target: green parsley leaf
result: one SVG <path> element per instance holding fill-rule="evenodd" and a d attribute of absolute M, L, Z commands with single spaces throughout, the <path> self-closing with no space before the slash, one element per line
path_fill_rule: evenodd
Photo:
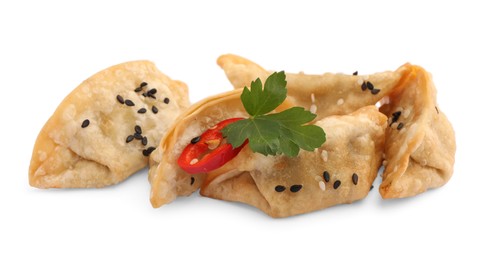
<path fill-rule="evenodd" d="M 275 156 L 279 146 L 278 142 L 280 126 L 277 122 L 267 120 L 257 117 L 259 118 L 251 118 L 237 121 L 226 126 L 222 131 L 223 135 L 226 136 L 228 142 L 234 147 L 238 147 L 243 144 L 246 139 L 249 139 L 249 144 L 252 150 L 266 155 L 271 154 Z"/>
<path fill-rule="evenodd" d="M 241 96 L 241 99 L 246 111 L 252 116 L 262 115 L 270 112 L 278 107 L 286 98 L 287 93 L 285 75 L 284 71 L 276 72 L 270 75 L 266 81 L 263 90 L 261 80 L 258 78 L 251 83 L 251 88 L 245 87 Z"/>
<path fill-rule="evenodd" d="M 320 147 L 326 140 L 325 133 L 321 127 L 313 125 L 301 125 L 313 120 L 317 116 L 301 107 L 293 107 L 291 108 L 276 114 L 265 115 L 272 120 L 280 123 L 280 135 L 287 138 L 302 149 L 312 151 L 316 148 Z M 298 154 L 287 154 L 285 155 L 294 156 Z"/>
<path fill-rule="evenodd" d="M 248 140 L 250 147 L 253 151 L 266 155 L 272 155 L 283 154 L 289 156 L 297 156 L 301 148 L 310 152 L 319 147 L 326 141 L 326 135 L 321 127 L 313 125 L 303 125 L 315 119 L 316 115 L 308 111 L 301 107 L 293 107 L 279 113 L 270 114 L 266 114 L 280 105 L 286 99 L 286 84 L 284 71 L 278 73 L 274 73 L 267 79 L 263 90 L 260 79 L 256 79 L 251 85 L 251 89 L 245 88 L 241 96 L 242 102 L 246 110 L 251 116 L 250 118 L 237 121 L 225 127 L 222 131 L 228 142 L 234 147 L 238 147 Z"/>

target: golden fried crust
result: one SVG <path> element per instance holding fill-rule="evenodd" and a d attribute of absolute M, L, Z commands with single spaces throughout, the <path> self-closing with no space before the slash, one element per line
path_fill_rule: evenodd
<path fill-rule="evenodd" d="M 182 170 L 177 164 L 177 160 L 184 149 L 192 138 L 200 135 L 209 128 L 226 119 L 236 117 L 247 117 L 248 115 L 245 111 L 240 99 L 242 88 L 219 94 L 202 100 L 193 105 L 177 118 L 178 119 L 164 136 L 161 141 L 158 149 L 154 151 L 150 158 L 149 180 L 151 184 L 151 189 L 150 200 L 153 207 L 159 207 L 174 200 L 178 196 L 186 196 L 191 194 L 197 190 L 204 181 L 207 176 L 206 174 L 189 174 Z M 286 99 L 276 110 L 278 112 L 286 109 L 293 105 Z"/>
<path fill-rule="evenodd" d="M 386 104 L 381 107 L 381 111 L 388 116 L 390 126 L 386 131 L 386 144 L 385 151 L 387 162 L 380 188 L 380 192 L 383 198 L 401 198 L 413 196 L 426 191 L 427 189 L 439 187 L 445 184 L 452 176 L 456 148 L 454 131 L 446 116 L 438 107 L 436 101 L 436 90 L 429 73 L 422 68 L 417 66 L 407 65 L 409 72 L 403 81 L 389 96 Z"/>
<path fill-rule="evenodd" d="M 395 198 L 415 195 L 429 188 L 441 186 L 450 178 L 454 162 L 455 144 L 453 129 L 442 112 L 436 107 L 435 90 L 428 73 L 419 67 L 406 64 L 396 70 L 363 76 L 337 74 L 309 75 L 287 73 L 288 98 L 277 112 L 295 105 L 309 108 L 319 115 L 313 123 L 323 128 L 327 136 L 326 142 L 314 152 L 301 151 L 296 159 L 283 156 L 264 156 L 254 152 L 247 146 L 233 159 L 220 168 L 206 174 L 190 175 L 181 170 L 177 165 L 176 161 L 183 149 L 193 137 L 199 136 L 205 130 L 227 118 L 248 116 L 240 100 L 241 90 L 257 77 L 265 80 L 271 73 L 251 61 L 232 55 L 222 55 L 217 62 L 225 71 L 236 90 L 207 98 L 194 105 L 182 115 L 164 137 L 159 148 L 151 157 L 150 181 L 152 186 L 151 201 L 154 207 L 158 207 L 180 196 L 188 195 L 200 188 L 201 195 L 217 199 L 247 203 L 274 217 L 285 217 L 305 213 L 343 203 L 350 203 L 366 196 L 380 167 L 384 153 L 387 161 L 380 192 L 384 198 Z M 367 86 L 364 91 L 361 85 L 369 83 L 377 90 L 374 94 Z M 383 104 L 380 113 L 374 105 L 384 97 Z M 395 119 L 393 114 L 398 111 L 400 115 Z"/>
<path fill-rule="evenodd" d="M 327 117 L 315 123 L 324 129 L 327 135 L 326 142 L 314 152 L 301 151 L 297 158 L 282 156 L 264 156 L 253 152 L 247 147 L 234 159 L 220 169 L 210 173 L 201 188 L 201 195 L 223 200 L 243 202 L 256 207 L 273 217 L 285 217 L 305 213 L 343 203 L 350 203 L 363 198 L 367 195 L 381 165 L 384 142 L 384 132 L 387 118 L 372 105 L 361 109 L 349 115 Z M 330 178 L 324 179 L 325 170 Z M 285 191 L 279 191 L 279 186 L 283 186 Z M 336 181 L 341 184 L 334 188 Z"/>
<path fill-rule="evenodd" d="M 233 117 L 242 117 L 246 114 L 240 100 L 241 90 L 235 90 L 204 99 L 193 105 L 181 115 L 171 128 L 166 133 L 162 139 L 157 150 L 154 151 L 150 158 L 149 180 L 151 184 L 150 200 L 153 207 L 159 207 L 174 200 L 178 196 L 186 196 L 199 189 L 207 174 L 189 174 L 182 170 L 177 164 L 177 160 L 184 149 L 192 138 L 201 135 L 204 131 L 225 119 Z"/>
<path fill-rule="evenodd" d="M 187 86 L 182 82 L 171 79 L 162 73 L 150 61 L 134 61 L 113 66 L 94 75 L 82 83 L 65 98 L 41 130 L 34 146 L 29 171 L 29 181 L 32 186 L 42 188 L 54 188 L 101 187 L 118 183 L 147 165 L 147 157 L 142 154 L 144 149 L 157 146 L 163 134 L 180 112 L 186 109 L 189 105 Z M 136 125 L 140 126 L 142 131 L 141 136 L 147 137 L 147 145 L 143 145 L 139 139 L 126 143 L 127 136 L 134 135 Z M 139 91 L 134 91 L 143 81 L 148 83 Z M 123 101 L 133 106 L 121 103 L 118 99 L 119 94 Z M 155 88 L 157 93 L 150 92 L 149 96 L 144 94 Z M 140 108 L 146 109 L 146 113 L 137 113 Z M 165 98 L 169 99 L 166 103 Z"/>
<path fill-rule="evenodd" d="M 370 75 L 349 75 L 338 73 L 327 73 L 320 75 L 310 75 L 302 73 L 286 73 L 288 96 L 289 101 L 294 104 L 316 112 L 318 120 L 330 115 L 343 115 L 351 113 L 362 107 L 375 104 L 396 87 L 402 78 L 407 72 L 408 66 L 402 66 L 395 71 L 388 71 L 377 73 Z M 227 54 L 219 57 L 217 63 L 225 72 L 227 77 L 232 84 L 234 88 L 238 88 L 249 87 L 251 82 L 257 78 L 266 79 L 272 72 L 264 69 L 260 66 L 249 60 L 232 54 Z M 367 88 L 363 91 L 362 84 L 373 86 L 373 91 Z"/>

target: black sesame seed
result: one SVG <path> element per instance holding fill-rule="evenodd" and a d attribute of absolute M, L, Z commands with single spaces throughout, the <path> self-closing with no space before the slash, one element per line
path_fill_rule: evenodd
<path fill-rule="evenodd" d="M 169 98 L 164 98 L 164 102 L 165 104 L 169 104 L 170 101 Z"/>
<path fill-rule="evenodd" d="M 296 192 L 300 191 L 302 187 L 302 185 L 293 185 L 290 187 L 290 191 L 295 193 Z"/>
<path fill-rule="evenodd" d="M 136 87 L 138 88 L 134 89 L 134 92 L 138 92 L 142 91 L 142 87 Z"/>
<path fill-rule="evenodd" d="M 336 180 L 333 185 L 334 190 L 335 189 L 338 189 L 340 187 L 341 183 L 341 181 L 340 180 Z"/>
<path fill-rule="evenodd" d="M 120 104 L 124 104 L 124 100 L 122 96 L 121 95 L 117 95 L 116 100 L 117 98 L 117 100 Z"/>
<path fill-rule="evenodd" d="M 142 145 L 146 146 L 148 142 L 148 140 L 146 136 L 145 136 L 141 138 L 143 139 L 141 141 Z"/>
<path fill-rule="evenodd" d="M 190 185 L 193 185 L 195 181 L 195 178 L 193 177 L 191 177 Z"/>
<path fill-rule="evenodd" d="M 352 177 L 352 181 L 354 185 L 357 185 L 358 183 L 358 175 L 355 173 L 353 173 Z"/>
<path fill-rule="evenodd" d="M 148 85 L 148 83 L 146 82 L 142 82 L 140 85 L 140 87 L 144 87 Z"/>
<path fill-rule="evenodd" d="M 371 92 L 374 96 L 375 95 L 379 93 L 380 91 L 380 89 L 372 89 Z"/>
<path fill-rule="evenodd" d="M 368 81 L 366 83 L 367 89 L 372 90 L 374 89 L 374 87 L 372 83 Z"/>
<path fill-rule="evenodd" d="M 201 138 L 202 137 L 198 136 L 196 137 L 192 139 L 191 139 L 190 143 L 191 141 L 191 144 L 195 144 L 199 142 Z"/>
<path fill-rule="evenodd" d="M 148 147 L 148 148 L 143 150 L 143 152 L 142 152 L 144 156 L 149 156 L 155 149 L 155 147 Z"/>
<path fill-rule="evenodd" d="M 157 90 L 154 88 L 150 90 L 149 90 L 146 95 L 149 97 L 156 99 L 157 98 L 153 95 L 156 94 Z"/>
<path fill-rule="evenodd" d="M 401 114 L 401 111 L 397 111 L 393 113 L 392 116 L 392 122 L 394 122 L 398 121 L 399 118 Z"/>
<path fill-rule="evenodd" d="M 135 133 L 142 134 L 142 130 L 140 126 L 138 125 L 136 125 L 134 129 L 135 131 Z"/>
<path fill-rule="evenodd" d="M 323 173 L 323 177 L 325 181 L 325 182 L 329 182 L 330 180 L 330 175 L 328 171 L 324 171 Z"/>
<path fill-rule="evenodd" d="M 84 128 L 85 128 L 89 126 L 90 122 L 88 119 L 86 119 L 82 122 L 81 127 Z"/>
<path fill-rule="evenodd" d="M 129 135 L 126 139 L 126 143 L 127 143 L 131 142 L 134 138 L 134 135 Z"/>
<path fill-rule="evenodd" d="M 371 185 L 370 190 L 371 191 L 374 187 L 375 186 Z"/>
<path fill-rule="evenodd" d="M 152 106 L 152 112 L 155 114 L 159 113 L 158 112 L 158 108 L 156 106 Z"/>
<path fill-rule="evenodd" d="M 404 126 L 404 124 L 403 123 L 399 123 L 397 127 L 397 130 L 401 130 Z"/>
<path fill-rule="evenodd" d="M 128 106 L 134 106 L 135 105 L 134 102 L 130 101 L 132 100 L 127 99 L 127 101 L 126 99 L 124 103 Z"/>
<path fill-rule="evenodd" d="M 436 105 L 435 108 L 437 112 L 438 115 L 439 113 L 439 111 Z"/>
<path fill-rule="evenodd" d="M 361 86 L 362 91 L 365 91 L 367 89 L 367 85 L 366 82 L 363 82 Z"/>
<path fill-rule="evenodd" d="M 141 134 L 137 133 L 136 133 L 133 135 L 135 139 L 139 140 L 143 140 L 141 139 L 143 138 Z"/>
<path fill-rule="evenodd" d="M 286 187 L 285 187 L 281 185 L 277 185 L 275 188 L 275 191 L 278 192 L 282 192 L 286 190 Z"/>
<path fill-rule="evenodd" d="M 143 114 L 147 112 L 147 109 L 146 108 L 142 108 L 137 111 L 137 112 L 141 114 Z"/>
<path fill-rule="evenodd" d="M 147 97 L 147 94 L 146 93 L 142 93 L 142 96 Z"/>
<path fill-rule="evenodd" d="M 352 75 L 357 76 L 358 75 L 358 71 L 355 71 L 355 73 L 354 71 Z"/>

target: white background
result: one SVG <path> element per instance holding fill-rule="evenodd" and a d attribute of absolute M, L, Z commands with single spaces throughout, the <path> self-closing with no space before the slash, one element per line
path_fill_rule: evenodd
<path fill-rule="evenodd" d="M 0 176 L 0 259 L 183 259 L 187 258 L 210 259 L 423 259 L 452 258 L 499 259 L 499 192 L 500 187 L 498 110 L 500 81 L 499 76 L 499 9 L 484 1 L 442 1 L 374 2 L 346 1 L 331 3 L 311 1 L 282 3 L 217 1 L 170 3 L 155 1 L 79 1 L 1 1 L 0 8 L 1 167 Z M 440 107 L 449 117 L 455 128 L 458 146 L 454 176 L 445 187 L 409 199 L 383 201 L 375 188 L 363 201 L 286 219 L 273 219 L 249 206 L 203 198 L 198 195 L 180 199 L 159 209 L 153 209 L 149 203 L 149 185 L 146 171 L 142 171 L 119 185 L 101 189 L 39 190 L 28 185 L 28 167 L 34 142 L 40 129 L 62 99 L 82 81 L 99 70 L 124 61 L 146 59 L 153 60 L 163 72 L 188 84 L 192 102 L 231 88 L 223 73 L 214 62 L 223 53 L 235 53 L 251 59 L 269 69 L 311 73 L 336 72 L 351 73 L 357 69 L 361 74 L 393 69 L 406 62 L 417 63 L 433 73 Z"/>

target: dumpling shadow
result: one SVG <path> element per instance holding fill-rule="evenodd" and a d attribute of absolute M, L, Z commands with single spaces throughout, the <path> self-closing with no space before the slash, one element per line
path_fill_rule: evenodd
<path fill-rule="evenodd" d="M 428 196 L 434 196 L 430 194 L 435 193 L 437 189 L 430 189 L 423 193 L 419 194 L 415 196 L 402 198 L 384 199 L 380 196 L 378 203 L 381 208 L 388 209 L 398 207 L 400 207 L 405 204 L 414 203 L 422 200 L 427 199 Z"/>

